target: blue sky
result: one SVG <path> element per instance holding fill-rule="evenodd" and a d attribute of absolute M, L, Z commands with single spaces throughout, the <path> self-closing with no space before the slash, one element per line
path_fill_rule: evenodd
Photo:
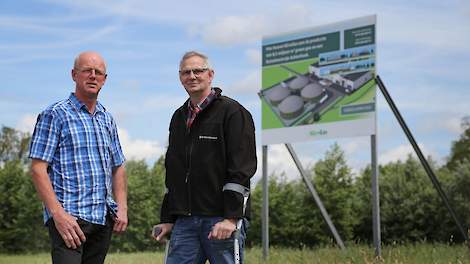
<path fill-rule="evenodd" d="M 100 100 L 114 115 L 118 123 L 122 144 L 127 157 L 153 161 L 164 153 L 168 134 L 168 125 L 172 112 L 188 97 L 179 82 L 177 72 L 179 59 L 186 50 L 198 50 L 208 54 L 216 72 L 214 84 L 221 87 L 225 94 L 238 100 L 252 112 L 257 129 L 257 138 L 260 143 L 260 103 L 257 93 L 260 89 L 260 53 L 262 36 L 292 31 L 352 18 L 373 14 L 377 14 L 377 63 L 378 71 L 424 152 L 442 164 L 449 153 L 451 142 L 461 134 L 460 119 L 470 113 L 470 3 L 466 1 L 307 1 L 300 0 L 261 1 L 175 1 L 127 0 L 117 1 L 47 0 L 30 1 L 2 0 L 0 4 L 0 70 L 3 83 L 0 87 L 0 124 L 31 132 L 38 113 L 50 104 L 67 97 L 75 88 L 70 76 L 74 57 L 81 51 L 95 50 L 101 53 L 108 62 L 108 80 L 100 95 Z M 335 139 L 293 144 L 305 166 L 323 157 L 325 151 L 335 140 L 345 150 L 349 165 L 357 172 L 370 161 L 370 148 L 369 137 Z M 378 99 L 378 140 L 379 160 L 383 163 L 405 158 L 412 150 L 380 93 Z M 274 145 L 269 148 L 269 171 L 286 171 L 292 179 L 298 177 L 293 163 L 283 145 Z"/>

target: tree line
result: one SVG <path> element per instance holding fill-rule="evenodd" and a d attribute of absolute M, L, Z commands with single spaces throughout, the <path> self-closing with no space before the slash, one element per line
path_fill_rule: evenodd
<path fill-rule="evenodd" d="M 396 161 L 379 166 L 379 175 L 381 226 L 382 242 L 386 244 L 416 242 L 422 241 L 452 243 L 464 241 L 458 229 L 443 204 L 418 160 L 409 155 L 405 161 Z M 45 251 L 49 251 L 49 240 L 42 218 L 42 207 L 31 180 L 30 171 L 30 162 L 27 157 L 30 139 L 30 135 L 5 126 L 0 130 L 0 220 L 0 253 L 19 253 Z M 313 183 L 342 239 L 347 243 L 372 243 L 371 167 L 367 167 L 355 174 L 348 165 L 343 152 L 339 145 L 333 144 L 323 158 L 308 168 Z M 283 173 L 277 174 L 269 175 L 269 225 L 270 245 L 288 247 L 310 247 L 335 244 L 329 230 L 305 185 L 301 180 L 291 180 Z M 164 190 L 164 157 L 162 156 L 151 166 L 142 160 L 127 160 L 129 223 L 128 230 L 123 235 L 114 235 L 110 251 L 148 251 L 163 247 L 150 237 L 151 226 L 159 221 L 159 210 Z M 470 224 L 470 162 L 470 122 L 468 118 L 462 120 L 463 132 L 458 139 L 452 142 L 450 154 L 445 164 L 439 165 L 431 160 L 433 168 L 454 209 L 467 229 Z M 261 246 L 261 222 L 262 188 L 260 182 L 252 189 L 252 212 L 247 242 L 248 246 Z"/>

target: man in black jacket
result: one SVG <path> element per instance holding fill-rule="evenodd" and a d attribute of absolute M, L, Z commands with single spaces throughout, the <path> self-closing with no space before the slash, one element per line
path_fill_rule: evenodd
<path fill-rule="evenodd" d="M 250 113 L 236 101 L 220 94 L 222 90 L 211 86 L 215 71 L 210 67 L 207 55 L 192 51 L 186 53 L 181 59 L 179 72 L 180 80 L 190 97 L 172 116 L 170 127 L 169 144 L 165 158 L 166 176 L 165 182 L 167 190 L 162 204 L 159 228 L 162 232 L 154 238 L 161 242 L 168 233 L 172 231 L 167 263 L 204 263 L 207 259 L 212 263 L 234 263 L 234 239 L 238 239 L 240 250 L 242 251 L 246 233 L 246 217 L 249 212 L 249 205 L 246 209 L 246 194 L 249 193 L 250 179 L 255 173 L 257 164 L 255 142 L 254 124 Z"/>

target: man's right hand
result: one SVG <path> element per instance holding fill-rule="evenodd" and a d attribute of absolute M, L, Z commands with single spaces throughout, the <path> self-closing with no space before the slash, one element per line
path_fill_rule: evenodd
<path fill-rule="evenodd" d="M 54 214 L 53 217 L 54 223 L 57 230 L 68 248 L 76 249 L 78 247 L 86 240 L 86 238 L 77 221 L 77 218 L 71 215 L 63 210 L 61 212 Z"/>
<path fill-rule="evenodd" d="M 166 238 L 165 236 L 171 232 L 174 224 L 170 223 L 164 223 L 156 225 L 155 224 L 154 228 L 158 227 L 159 229 L 160 227 L 161 231 L 157 236 L 152 235 L 153 238 L 158 241 L 163 243 L 166 242 Z"/>
<path fill-rule="evenodd" d="M 85 236 L 78 224 L 76 218 L 66 212 L 62 206 L 58 201 L 47 172 L 48 164 L 49 162 L 37 159 L 32 159 L 31 168 L 33 182 L 39 196 L 51 214 L 58 232 L 61 236 L 67 247 L 75 249 L 81 245 L 81 242 L 86 240 Z"/>

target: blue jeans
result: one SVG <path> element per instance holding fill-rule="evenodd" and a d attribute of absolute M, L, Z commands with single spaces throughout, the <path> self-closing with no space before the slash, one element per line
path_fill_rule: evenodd
<path fill-rule="evenodd" d="M 208 235 L 214 225 L 224 219 L 221 217 L 214 217 L 194 216 L 184 217 L 178 217 L 178 218 L 173 228 L 170 241 L 167 264 L 191 264 L 195 263 L 202 264 L 208 260 L 213 264 L 234 263 L 234 239 L 235 231 L 229 239 L 223 240 L 208 239 Z M 243 263 L 243 247 L 246 236 L 246 227 L 248 223 L 244 219 L 240 234 L 239 242 L 240 248 L 240 263 Z"/>

